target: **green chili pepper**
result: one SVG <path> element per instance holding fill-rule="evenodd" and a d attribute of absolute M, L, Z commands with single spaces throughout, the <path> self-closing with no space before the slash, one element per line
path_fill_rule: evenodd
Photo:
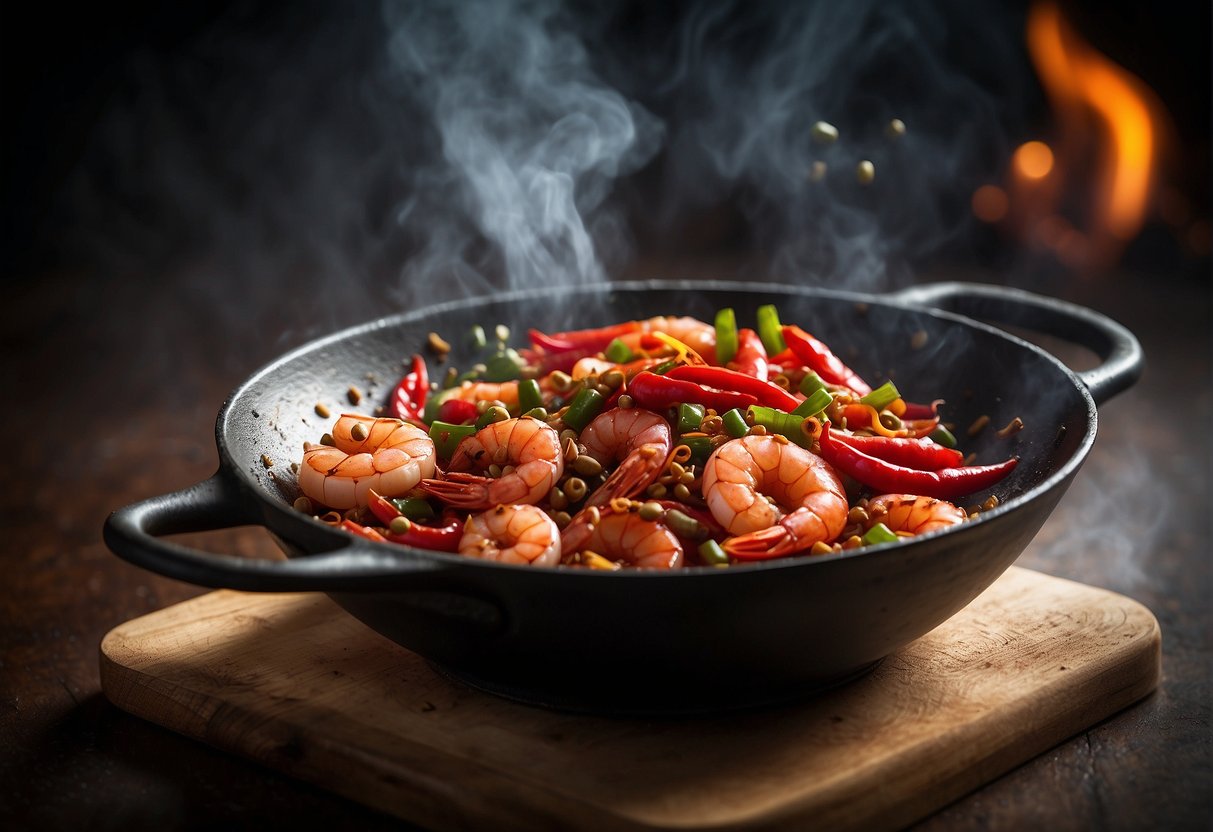
<path fill-rule="evenodd" d="M 605 404 L 605 398 L 596 390 L 592 388 L 583 388 L 577 394 L 561 418 L 567 426 L 579 432 L 602 410 Z"/>
<path fill-rule="evenodd" d="M 955 448 L 957 444 L 956 438 L 944 425 L 939 424 L 932 432 L 929 436 L 930 439 L 947 448 Z"/>
<path fill-rule="evenodd" d="M 402 515 L 411 520 L 425 520 L 434 518 L 436 514 L 432 506 L 425 498 L 391 498 L 390 501 Z"/>
<path fill-rule="evenodd" d="M 898 541 L 899 537 L 893 532 L 883 523 L 875 523 L 863 536 L 862 540 L 865 545 L 873 545 Z"/>
<path fill-rule="evenodd" d="M 429 435 L 435 445 L 436 452 L 440 457 L 448 459 L 452 457 L 462 439 L 477 432 L 477 428 L 472 425 L 456 425 L 434 420 L 430 426 Z"/>
<path fill-rule="evenodd" d="M 833 397 L 825 388 L 820 388 L 811 394 L 799 405 L 792 411 L 792 415 L 798 416 L 804 418 L 821 413 L 832 401 Z"/>
<path fill-rule="evenodd" d="M 519 407 L 520 412 L 525 413 L 537 408 L 544 406 L 543 400 L 539 384 L 535 379 L 524 379 L 519 381 L 518 389 Z"/>
<path fill-rule="evenodd" d="M 734 308 L 723 308 L 716 313 L 715 321 L 716 347 L 715 345 L 717 363 L 723 365 L 734 359 L 739 347 L 739 339 Z"/>
<path fill-rule="evenodd" d="M 677 430 L 679 434 L 691 432 L 698 430 L 706 413 L 706 409 L 703 405 L 691 403 L 680 403 L 678 409 L 678 415 Z"/>
<path fill-rule="evenodd" d="M 698 552 L 706 564 L 711 565 L 727 565 L 729 561 L 728 556 L 717 542 L 713 540 L 706 540 L 698 546 Z"/>
<path fill-rule="evenodd" d="M 722 415 L 722 420 L 724 428 L 729 435 L 735 438 L 739 438 L 748 434 L 749 426 L 745 420 L 744 416 L 739 408 L 733 408 Z"/>
<path fill-rule="evenodd" d="M 631 349 L 620 338 L 614 338 L 608 345 L 604 351 L 604 357 L 609 361 L 616 364 L 621 364 L 631 360 L 633 354 Z"/>
<path fill-rule="evenodd" d="M 888 381 L 860 398 L 860 403 L 871 406 L 878 412 L 886 408 L 894 401 L 901 396 L 893 382 Z"/>
<path fill-rule="evenodd" d="M 777 355 L 787 349 L 777 309 L 774 305 L 769 304 L 758 307 L 756 314 L 758 334 L 768 354 L 772 356 Z"/>

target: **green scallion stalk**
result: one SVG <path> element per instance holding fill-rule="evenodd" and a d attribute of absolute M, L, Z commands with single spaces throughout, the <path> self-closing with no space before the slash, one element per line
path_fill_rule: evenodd
<path fill-rule="evenodd" d="M 871 406 L 878 412 L 886 408 L 894 401 L 901 396 L 893 382 L 889 381 L 871 391 L 871 392 L 860 398 L 860 403 Z"/>
<path fill-rule="evenodd" d="M 883 523 L 875 523 L 863 536 L 862 540 L 865 545 L 875 545 L 885 543 L 897 542 L 900 538 Z"/>
<path fill-rule="evenodd" d="M 487 345 L 487 337 L 484 328 L 478 324 L 471 327 L 468 334 L 468 340 L 472 347 L 476 349 L 484 349 Z"/>
<path fill-rule="evenodd" d="M 681 434 L 699 430 L 706 412 L 705 406 L 692 403 L 680 403 L 678 409 L 677 432 Z"/>
<path fill-rule="evenodd" d="M 806 373 L 799 386 L 800 392 L 809 397 L 819 390 L 827 390 L 825 383 L 815 372 L 810 370 Z"/>
<path fill-rule="evenodd" d="M 940 423 L 928 437 L 942 446 L 949 448 L 955 448 L 957 445 L 957 441 L 954 435 L 944 426 Z"/>
<path fill-rule="evenodd" d="M 833 397 L 825 388 L 820 388 L 811 394 L 792 411 L 792 415 L 805 418 L 819 414 L 832 402 Z"/>
<path fill-rule="evenodd" d="M 811 439 L 804 432 L 802 426 L 804 418 L 772 408 L 758 405 L 753 405 L 748 408 L 748 413 L 754 424 L 764 426 L 769 433 L 777 433 L 803 447 L 808 447 L 811 443 Z"/>
<path fill-rule="evenodd" d="M 434 518 L 436 514 L 432 506 L 425 498 L 393 498 L 389 500 L 402 515 L 411 520 L 426 520 Z"/>
<path fill-rule="evenodd" d="M 518 389 L 519 407 L 520 412 L 526 413 L 536 408 L 543 407 L 544 404 L 539 384 L 535 379 L 523 379 L 519 381 Z"/>
<path fill-rule="evenodd" d="M 768 354 L 773 356 L 783 352 L 786 348 L 786 344 L 782 334 L 782 328 L 777 309 L 774 305 L 768 304 L 759 307 L 756 312 L 757 328 L 758 334 Z"/>
<path fill-rule="evenodd" d="M 561 418 L 568 427 L 579 432 L 584 429 L 595 416 L 603 409 L 606 400 L 598 391 L 592 388 L 584 388 L 578 392 Z"/>
<path fill-rule="evenodd" d="M 728 434 L 735 438 L 739 438 L 748 434 L 749 426 L 745 420 L 744 416 L 739 408 L 735 408 L 728 411 L 722 415 L 723 426 Z"/>
<path fill-rule="evenodd" d="M 717 364 L 724 365 L 735 357 L 739 347 L 739 340 L 735 313 L 733 308 L 723 308 L 717 312 L 715 319 L 715 327 L 716 343 L 715 347 Z"/>
<path fill-rule="evenodd" d="M 452 457 L 462 439 L 475 433 L 478 429 L 473 425 L 457 425 L 435 420 L 430 426 L 429 435 L 434 444 L 437 454 L 442 458 L 448 459 Z"/>
<path fill-rule="evenodd" d="M 633 354 L 631 348 L 619 338 L 615 338 L 608 345 L 604 351 L 604 357 L 609 361 L 616 364 L 621 364 L 631 360 Z"/>
<path fill-rule="evenodd" d="M 700 556 L 707 565 L 727 565 L 729 562 L 728 556 L 717 542 L 713 540 L 706 540 L 698 546 L 698 551 Z"/>

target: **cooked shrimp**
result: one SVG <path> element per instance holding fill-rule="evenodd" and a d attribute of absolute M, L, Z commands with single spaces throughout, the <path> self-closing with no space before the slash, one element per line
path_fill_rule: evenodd
<path fill-rule="evenodd" d="M 908 536 L 920 535 L 959 524 L 967 519 L 966 512 L 949 502 L 929 497 L 906 494 L 884 494 L 869 499 L 867 506 L 868 517 L 867 528 L 881 522 L 891 531 Z"/>
<path fill-rule="evenodd" d="M 389 497 L 403 495 L 434 474 L 436 454 L 434 443 L 424 430 L 394 418 L 382 418 L 353 414 L 343 414 L 331 430 L 334 446 L 305 443 L 303 462 L 299 470 L 299 485 L 306 496 L 325 506 L 340 510 L 367 505 L 370 489 Z M 356 440 L 355 433 L 365 437 Z"/>
<path fill-rule="evenodd" d="M 712 515 L 733 537 L 724 542 L 723 548 L 728 554 L 748 559 L 760 559 L 784 555 L 810 548 L 816 542 L 830 543 L 839 535 L 846 523 L 849 506 L 842 483 L 830 465 L 806 449 L 772 435 L 750 435 L 724 443 L 710 456 L 703 470 L 702 491 Z"/>
<path fill-rule="evenodd" d="M 496 421 L 461 441 L 451 461 L 445 479 L 425 479 L 420 484 L 424 490 L 451 505 L 463 508 L 486 508 L 500 504 L 535 504 L 544 498 L 563 473 L 564 461 L 559 436 L 555 430 L 544 422 L 527 417 Z M 486 470 L 493 464 L 501 466 L 506 472 L 497 478 L 464 473 L 470 470 Z"/>
<path fill-rule="evenodd" d="M 539 566 L 554 566 L 559 563 L 561 554 L 560 530 L 546 512 L 533 505 L 499 505 L 484 512 L 470 516 L 466 521 L 458 551 L 465 556 L 511 564 Z"/>
<path fill-rule="evenodd" d="M 644 520 L 637 512 L 603 511 L 597 524 L 583 518 L 569 525 L 562 534 L 561 547 L 565 553 L 589 550 L 614 561 L 622 561 L 631 566 L 662 569 L 678 568 L 683 562 L 683 547 L 677 536 L 662 522 L 655 520 Z"/>
<path fill-rule="evenodd" d="M 663 333 L 681 342 L 691 348 L 705 360 L 711 362 L 715 355 L 715 327 L 692 317 L 659 316 L 633 323 L 639 324 L 638 330 L 617 336 L 633 350 L 640 350 L 645 341 L 644 335 L 654 333 Z"/>
<path fill-rule="evenodd" d="M 474 402 L 483 401 L 499 401 L 507 407 L 517 407 L 519 400 L 518 383 L 515 379 L 501 383 L 464 381 L 457 389 L 453 397 L 466 401 Z"/>
<path fill-rule="evenodd" d="M 585 447 L 587 454 L 604 466 L 620 463 L 601 487 L 595 490 L 585 505 L 604 505 L 616 497 L 631 498 L 647 488 L 661 473 L 665 466 L 671 450 L 671 429 L 665 419 L 652 411 L 640 408 L 613 408 L 596 416 L 581 432 L 580 441 Z"/>

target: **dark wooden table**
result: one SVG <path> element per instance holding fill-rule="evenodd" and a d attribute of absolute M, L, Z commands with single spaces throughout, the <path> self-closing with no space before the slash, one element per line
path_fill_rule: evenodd
<path fill-rule="evenodd" d="M 135 570 L 109 553 L 99 536 L 106 513 L 120 505 L 199 481 L 214 471 L 213 418 L 226 393 L 260 364 L 307 337 L 361 318 L 366 309 L 316 298 L 278 302 L 233 281 L 210 289 L 198 278 L 103 279 L 87 274 L 50 274 L 9 290 L 3 339 L 4 438 L 12 462 L 3 481 L 3 579 L 0 583 L 0 826 L 7 829 L 164 829 L 250 825 L 378 829 L 397 825 L 390 818 L 158 728 L 111 707 L 98 688 L 98 645 L 104 633 L 121 622 L 196 595 L 202 590 Z M 1207 274 L 1198 280 L 1125 273 L 1059 287 L 1059 294 L 1113 315 L 1140 335 L 1149 359 L 1144 380 L 1103 407 L 1098 445 L 1060 508 L 1019 564 L 1120 592 L 1143 602 L 1157 615 L 1164 635 L 1164 679 L 1152 697 L 1019 768 L 921 823 L 921 829 L 1207 829 L 1211 820 L 1210 667 L 1210 294 Z M 258 529 L 197 536 L 191 542 L 218 550 L 266 554 L 277 550 Z"/>

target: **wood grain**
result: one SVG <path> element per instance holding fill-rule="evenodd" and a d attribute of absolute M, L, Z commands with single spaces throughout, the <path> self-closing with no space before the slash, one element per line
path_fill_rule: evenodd
<path fill-rule="evenodd" d="M 135 714 L 422 825 L 443 829 L 475 827 L 634 829 L 796 827 L 809 820 L 826 828 L 897 828 L 919 818 L 1148 694 L 1159 683 L 1160 631 L 1150 611 L 1121 595 L 1014 567 L 966 610 L 849 686 L 796 706 L 726 717 L 660 721 L 590 718 L 540 710 L 500 700 L 450 681 L 421 659 L 376 635 L 322 596 L 215 592 L 121 625 L 102 642 L 102 687 L 113 703 Z"/>

